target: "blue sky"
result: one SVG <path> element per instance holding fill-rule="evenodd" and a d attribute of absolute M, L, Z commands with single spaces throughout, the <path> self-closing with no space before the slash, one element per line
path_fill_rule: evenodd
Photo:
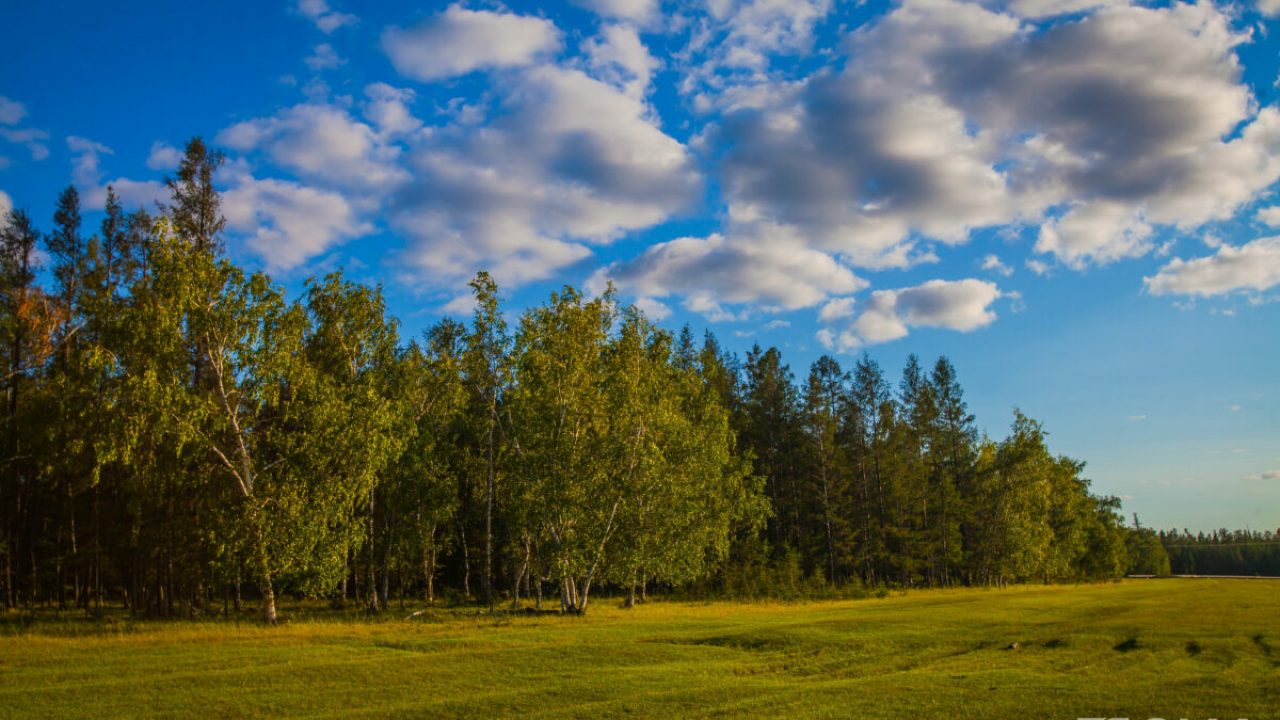
<path fill-rule="evenodd" d="M 24 207 L 46 228 L 58 190 L 73 181 L 96 212 L 108 182 L 133 206 L 154 204 L 185 140 L 198 134 L 226 149 L 229 161 L 220 175 L 232 257 L 299 289 L 306 276 L 340 267 L 361 280 L 382 285 L 406 333 L 417 333 L 444 314 L 467 314 L 465 280 L 479 269 L 494 271 L 514 312 L 563 284 L 599 290 L 608 281 L 668 326 L 710 327 L 731 350 L 777 344 L 798 376 L 824 351 L 849 366 L 866 351 L 895 379 L 907 354 L 952 357 L 982 429 L 1001 437 L 1016 406 L 1045 423 L 1055 450 L 1086 461 L 1097 492 L 1120 495 L 1145 524 L 1166 527 L 1280 527 L 1280 104 L 1280 0 L 1224 5 L 1083 0 L 840 2 L 833 0 L 574 0 L 573 4 L 281 2 L 4 3 L 0 19 L 0 208 Z"/>

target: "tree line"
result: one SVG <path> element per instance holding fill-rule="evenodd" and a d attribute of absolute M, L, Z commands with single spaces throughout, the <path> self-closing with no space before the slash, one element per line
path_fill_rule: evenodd
<path fill-rule="evenodd" d="M 1230 575 L 1280 577 L 1280 530 L 1259 531 L 1218 529 L 1209 533 L 1171 530 L 1157 533 L 1168 556 L 1171 572 L 1175 574 Z"/>
<path fill-rule="evenodd" d="M 419 337 L 402 338 L 380 292 L 335 273 L 309 280 L 301 297 L 292 298 L 264 272 L 250 273 L 227 258 L 215 175 L 224 157 L 196 137 L 168 185 L 170 201 L 155 213 L 125 210 L 109 187 L 98 231 L 87 235 L 75 186 L 62 191 L 47 234 L 23 210 L 12 210 L 0 233 L 5 406 L 0 481 L 0 583 L 5 607 L 79 607 L 91 612 L 113 602 L 152 616 L 189 616 L 241 609 L 246 595 L 272 623 L 279 593 L 361 603 L 376 612 L 397 596 L 556 605 L 564 612 L 586 612 L 593 590 L 608 586 L 637 602 L 651 585 L 739 597 L 875 586 L 924 586 L 1102 579 L 1120 576 L 1149 552 L 1121 519 L 1118 499 L 1092 495 L 1081 463 L 1049 452 L 1042 424 L 1016 411 L 1009 436 L 999 442 L 978 434 L 953 366 L 944 356 L 927 370 L 913 355 L 895 387 L 865 354 L 848 373 L 831 357 L 820 358 L 798 384 L 776 348 L 753 348 L 744 359 L 723 351 L 712 334 L 670 333 L 609 292 L 590 298 L 567 286 L 508 326 L 495 282 L 483 271 L 471 283 L 476 306 L 469 323 L 442 319 Z"/>

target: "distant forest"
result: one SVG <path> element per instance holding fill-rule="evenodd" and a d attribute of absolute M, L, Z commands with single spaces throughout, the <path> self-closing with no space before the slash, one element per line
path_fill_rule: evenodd
<path fill-rule="evenodd" d="M 1175 574 L 1232 575 L 1280 577 L 1280 531 L 1221 530 L 1193 534 L 1188 531 L 1162 531 L 1158 535 L 1168 554 L 1171 572 Z"/>
<path fill-rule="evenodd" d="M 446 318 L 417 338 L 402 338 L 379 290 L 335 274 L 312 279 L 296 300 L 264 273 L 249 273 L 227 259 L 214 177 L 223 157 L 196 138 L 189 143 L 161 212 L 126 212 L 109 189 L 99 230 L 87 236 L 75 187 L 61 193 L 47 234 L 19 209 L 3 223 L 1 323 L 5 396 L 0 493 L 0 592 L 5 608 L 125 606 L 134 613 L 165 617 L 219 614 L 255 602 L 264 620 L 275 622 L 277 596 L 318 597 L 379 610 L 396 599 L 538 606 L 583 613 L 601 586 L 639 603 L 650 588 L 717 597 L 787 597 L 850 594 L 876 588 L 1103 580 L 1133 572 L 1166 573 L 1174 567 L 1245 574 L 1263 567 L 1251 552 L 1124 525 L 1118 498 L 1091 495 L 1081 462 L 1050 453 L 1041 423 L 1015 411 L 1008 437 L 996 441 L 978 433 L 953 365 L 944 357 L 925 367 L 913 355 L 895 383 L 866 354 L 849 370 L 823 356 L 798 381 L 775 348 L 754 348 L 742 358 L 726 353 L 710 333 L 668 332 L 609 292 L 593 299 L 567 287 L 507 326 L 494 280 L 482 272 L 471 282 L 476 304 L 469 325 Z"/>

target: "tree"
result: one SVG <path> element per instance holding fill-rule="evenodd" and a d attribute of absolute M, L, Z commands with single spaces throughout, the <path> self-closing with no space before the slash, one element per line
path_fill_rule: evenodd
<path fill-rule="evenodd" d="M 507 335 L 506 324 L 500 313 L 496 284 L 488 273 L 482 271 L 470 282 L 476 302 L 471 333 L 467 336 L 464 360 L 466 381 L 471 393 L 472 403 L 480 424 L 479 433 L 483 438 L 483 458 L 479 466 L 483 468 L 484 504 L 484 578 L 483 587 L 486 602 L 492 611 L 494 603 L 493 570 L 494 530 L 494 511 L 496 499 L 497 468 L 500 463 L 498 441 L 501 402 L 510 380 L 509 352 L 510 340 Z"/>
<path fill-rule="evenodd" d="M 845 385 L 846 376 L 834 359 L 824 355 L 817 360 L 811 368 L 804 396 L 804 424 L 809 442 L 813 492 L 817 501 L 817 514 L 821 522 L 822 553 L 825 557 L 824 570 L 829 583 L 838 583 L 841 579 L 838 569 L 852 553 L 843 543 L 843 527 L 837 532 L 837 525 L 843 526 L 846 490 L 844 460 L 837 445 L 840 426 L 840 414 L 847 402 Z M 837 550 L 837 534 L 842 542 Z M 864 525 L 864 547 L 866 538 Z"/>
<path fill-rule="evenodd" d="M 220 234 L 226 224 L 220 209 L 221 199 L 213 184 L 214 176 L 225 161 L 225 156 L 220 150 L 209 148 L 199 136 L 188 141 L 175 177 L 166 177 L 165 182 L 172 196 L 167 212 L 175 232 L 202 253 L 221 255 L 223 248 Z"/>
<path fill-rule="evenodd" d="M 316 467 L 316 471 L 340 485 L 356 489 L 356 496 L 367 502 L 366 533 L 369 610 L 375 613 L 380 609 L 376 568 L 383 567 L 383 605 L 389 580 L 388 547 L 384 547 L 382 563 L 377 562 L 377 490 L 382 474 L 403 451 L 403 440 L 412 430 L 411 407 L 405 404 L 398 354 L 398 336 L 395 322 L 388 319 L 381 291 L 349 282 L 336 272 L 309 282 L 307 292 L 308 330 L 304 343 L 308 364 L 319 374 L 329 401 L 349 415 L 338 431 L 325 430 L 326 450 L 306 457 L 304 461 Z M 342 558 L 333 559 L 331 568 L 344 559 L 349 542 L 338 541 L 330 547 L 341 550 Z"/>
<path fill-rule="evenodd" d="M 945 586 L 952 583 L 952 569 L 962 562 L 965 510 L 963 499 L 969 492 L 972 475 L 972 452 L 976 439 L 974 416 L 968 413 L 954 368 L 944 355 L 936 363 L 928 381 L 936 402 L 937 414 L 929 449 L 932 472 L 932 491 L 936 499 L 938 514 L 934 527 L 939 581 Z"/>

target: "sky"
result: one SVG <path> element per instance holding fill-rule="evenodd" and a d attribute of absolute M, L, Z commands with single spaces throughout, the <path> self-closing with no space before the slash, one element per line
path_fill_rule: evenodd
<path fill-rule="evenodd" d="M 835 0 L 575 0 L 567 3 L 359 3 L 349 0 L 96 3 L 45 0 L 0 4 L 0 211 L 22 207 L 47 230 L 58 191 L 73 182 L 94 228 L 109 183 L 129 206 L 155 206 L 188 138 L 202 136 L 228 154 L 219 176 L 231 258 L 300 292 L 306 277 L 339 269 L 360 281 L 381 285 L 405 335 L 416 335 L 445 315 L 468 316 L 467 280 L 480 269 L 493 273 L 514 317 L 566 283 L 596 293 L 609 285 L 669 328 L 710 329 L 730 351 L 777 345 L 799 380 L 823 353 L 850 367 L 866 352 L 895 383 L 908 354 L 952 359 L 981 431 L 1003 438 L 1016 407 L 1044 423 L 1052 450 L 1084 461 L 1095 492 L 1120 496 L 1147 527 L 1280 529 L 1280 0 L 1224 4 L 1065 0 L 846 2 Z"/>

